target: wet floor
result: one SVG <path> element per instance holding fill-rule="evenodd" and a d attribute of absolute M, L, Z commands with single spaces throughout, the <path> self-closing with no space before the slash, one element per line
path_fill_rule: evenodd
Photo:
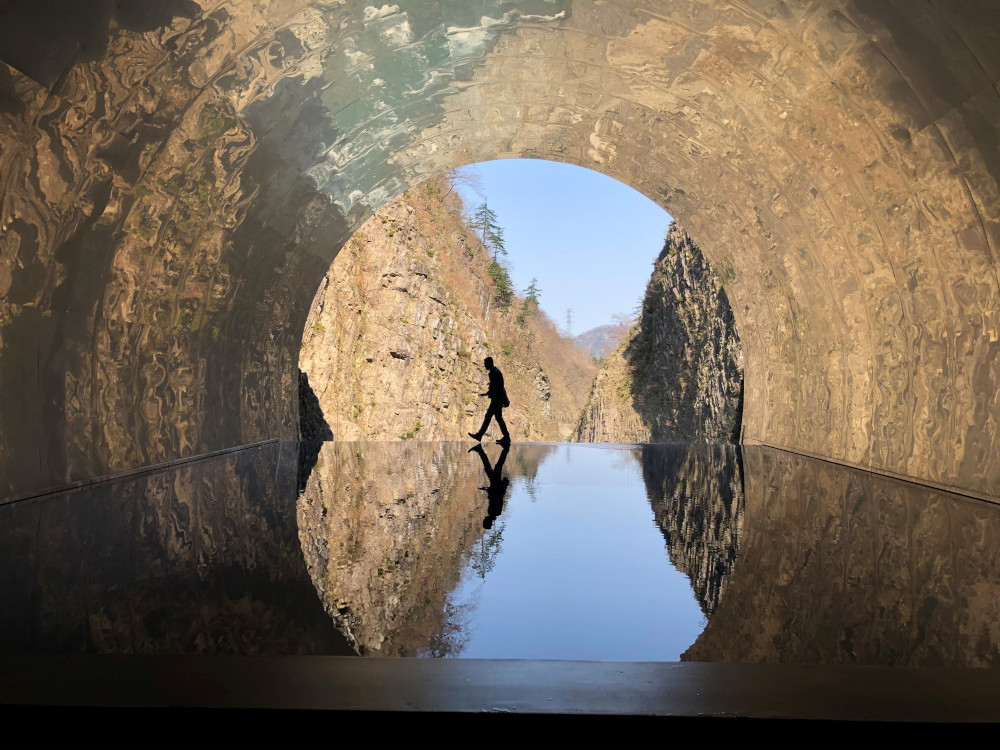
<path fill-rule="evenodd" d="M 1000 662 L 1000 507 L 766 448 L 515 444 L 508 452 L 493 444 L 469 453 L 470 443 L 330 443 L 314 446 L 274 443 L 69 492 L 0 506 L 0 653 L 296 654 L 655 661 L 677 660 L 935 666 L 991 666 Z"/>

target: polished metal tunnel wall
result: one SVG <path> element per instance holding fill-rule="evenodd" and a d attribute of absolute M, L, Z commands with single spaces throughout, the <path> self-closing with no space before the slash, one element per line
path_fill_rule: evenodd
<path fill-rule="evenodd" d="M 546 158 L 590 167 L 631 185 L 667 209 L 696 238 L 725 282 L 743 342 L 747 368 L 743 438 L 996 499 L 1000 496 L 1000 280 L 1000 6 L 990 0 L 846 0 L 823 2 L 675 0 L 463 0 L 376 2 L 303 0 L 5 1 L 0 10 L 0 497 L 12 498 L 79 481 L 296 433 L 297 354 L 308 304 L 329 262 L 362 221 L 393 196 L 443 170 L 501 156 Z"/>

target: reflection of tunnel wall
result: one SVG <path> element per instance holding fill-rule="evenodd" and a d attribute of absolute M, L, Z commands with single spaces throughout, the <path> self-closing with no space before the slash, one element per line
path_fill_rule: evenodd
<path fill-rule="evenodd" d="M 231 654 L 351 654 L 351 647 L 334 627 L 315 595 L 298 540 L 294 506 L 297 466 L 295 446 L 272 444 L 87 488 L 76 494 L 63 494 L 0 506 L 0 653 Z"/>
<path fill-rule="evenodd" d="M 996 248 L 1000 238 L 1000 7 L 991 0 L 913 4 L 899 0 L 749 7 L 739 3 L 632 0 L 600 4 L 579 0 L 269 4 L 178 0 L 153 13 L 137 0 L 79 3 L 12 0 L 0 11 L 0 495 L 19 495 L 65 482 L 277 436 L 295 436 L 296 355 L 307 305 L 326 266 L 355 227 L 388 198 L 440 169 L 499 156 L 538 156 L 590 166 L 632 185 L 663 205 L 690 231 L 724 280 L 747 356 L 744 437 L 997 497 L 1000 484 L 1000 356 Z"/>
<path fill-rule="evenodd" d="M 806 663 L 853 663 L 902 666 L 996 667 L 1000 662 L 1000 576 L 995 563 L 1000 542 L 1000 508 L 914 485 L 758 447 L 749 447 L 743 453 L 746 480 L 745 507 L 739 552 L 725 593 L 700 637 L 682 656 L 683 660 Z"/>

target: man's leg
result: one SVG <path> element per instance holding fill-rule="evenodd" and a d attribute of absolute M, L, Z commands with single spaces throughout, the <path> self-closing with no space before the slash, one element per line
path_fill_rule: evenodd
<path fill-rule="evenodd" d="M 504 440 L 510 441 L 510 435 L 502 415 L 502 406 L 497 402 L 494 414 Z M 491 412 L 493 412 L 493 407 L 491 404 Z"/>
<path fill-rule="evenodd" d="M 474 452 L 478 453 L 482 462 L 484 470 L 489 478 L 491 477 L 492 467 L 490 466 L 488 457 L 480 444 L 475 445 L 469 452 L 475 451 Z"/>
<path fill-rule="evenodd" d="M 492 401 L 484 417 L 482 425 L 476 435 L 481 438 L 486 432 L 489 426 L 491 418 L 494 416 L 494 405 Z"/>

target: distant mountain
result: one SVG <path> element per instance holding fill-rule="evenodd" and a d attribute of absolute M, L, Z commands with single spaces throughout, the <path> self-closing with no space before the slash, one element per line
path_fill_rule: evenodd
<path fill-rule="evenodd" d="M 599 326 L 588 330 L 576 336 L 572 339 L 575 346 L 586 351 L 593 357 L 602 359 L 615 350 L 628 334 L 629 326 L 616 324 Z"/>

